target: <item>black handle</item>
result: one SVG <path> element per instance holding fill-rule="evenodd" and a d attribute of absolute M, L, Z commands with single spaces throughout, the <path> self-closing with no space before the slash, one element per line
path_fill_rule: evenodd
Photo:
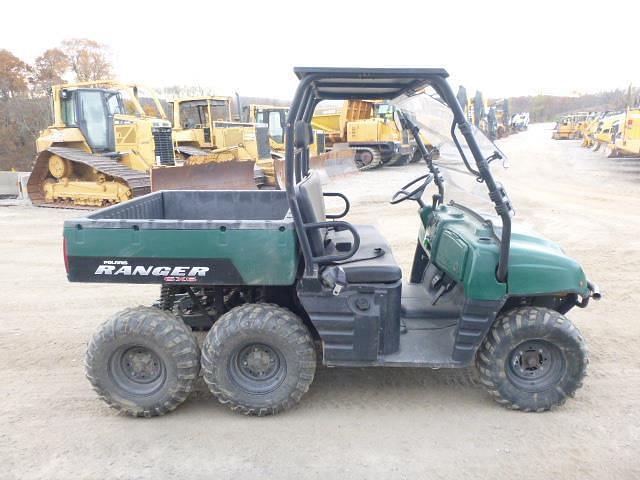
<path fill-rule="evenodd" d="M 360 243 L 360 237 L 354 226 L 347 222 L 341 221 L 323 221 L 325 222 L 303 223 L 304 231 L 321 228 L 332 228 L 336 231 L 342 231 L 347 230 L 353 235 L 353 243 L 350 250 L 341 254 L 333 255 L 313 256 L 312 254 L 311 260 L 316 263 L 321 264 L 331 263 L 345 260 L 351 258 L 358 251 Z"/>
<path fill-rule="evenodd" d="M 350 203 L 348 199 L 344 194 L 336 192 L 323 192 L 323 196 L 330 197 L 338 197 L 342 199 L 345 203 L 345 207 L 343 211 L 339 214 L 325 214 L 326 218 L 333 219 L 337 219 L 342 218 L 346 216 L 350 210 Z"/>

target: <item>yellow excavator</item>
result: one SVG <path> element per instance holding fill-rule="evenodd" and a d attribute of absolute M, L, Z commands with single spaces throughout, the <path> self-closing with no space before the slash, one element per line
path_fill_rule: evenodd
<path fill-rule="evenodd" d="M 403 129 L 396 113 L 395 106 L 382 101 L 366 100 L 347 100 L 338 108 L 328 108 L 312 117 L 312 128 L 326 132 L 326 146 L 332 149 L 348 147 L 355 150 L 355 158 L 357 166 L 361 170 L 373 169 L 385 164 L 391 165 L 402 164 L 419 159 L 415 143 L 409 140 L 409 132 Z M 425 142 L 429 149 L 430 144 Z"/>
<path fill-rule="evenodd" d="M 150 170 L 155 166 L 161 167 L 174 165 L 174 157 L 171 126 L 155 93 L 138 85 L 109 81 L 97 81 L 53 86 L 51 92 L 53 123 L 41 132 L 36 142 L 37 157 L 27 185 L 29 195 L 33 204 L 66 207 L 80 206 L 95 207 L 118 203 L 149 192 L 150 188 Z M 146 102 L 145 107 L 140 103 L 142 98 Z"/>
<path fill-rule="evenodd" d="M 275 175 L 269 147 L 268 129 L 266 125 L 232 121 L 231 108 L 231 97 L 221 96 L 202 96 L 198 97 L 177 98 L 170 102 L 173 115 L 173 134 L 177 159 L 183 166 L 174 168 L 169 171 L 158 171 L 153 173 L 152 183 L 154 190 L 191 187 L 208 188 L 206 183 L 197 181 L 200 171 L 206 171 L 211 176 L 216 176 L 230 188 L 253 188 L 265 185 L 275 185 Z"/>

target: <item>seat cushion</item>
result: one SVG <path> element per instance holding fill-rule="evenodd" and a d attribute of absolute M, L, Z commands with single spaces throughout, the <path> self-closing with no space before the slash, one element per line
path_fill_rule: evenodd
<path fill-rule="evenodd" d="M 348 283 L 392 283 L 402 279 L 401 269 L 393 256 L 390 245 L 373 225 L 354 225 L 360 237 L 360 246 L 355 255 L 345 262 L 338 262 L 345 272 Z M 340 253 L 335 248 L 335 244 L 351 242 L 352 238 L 350 232 L 331 232 L 331 244 L 326 247 L 333 252 Z M 376 257 L 377 249 L 382 249 L 384 254 Z"/>

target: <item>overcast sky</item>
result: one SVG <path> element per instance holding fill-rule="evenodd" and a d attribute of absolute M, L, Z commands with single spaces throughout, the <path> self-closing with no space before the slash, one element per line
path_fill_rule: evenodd
<path fill-rule="evenodd" d="M 108 45 L 118 79 L 159 87 L 179 84 L 213 87 L 221 94 L 261 95 L 289 99 L 296 85 L 292 66 L 443 66 L 450 72 L 455 89 L 461 82 L 471 91 L 479 89 L 491 97 L 545 93 L 561 95 L 640 85 L 640 64 L 638 60 L 640 0 L 626 0 L 597 6 L 585 1 L 542 0 L 480 1 L 366 1 L 302 0 L 286 2 L 264 0 L 257 2 L 242 1 L 168 2 L 119 1 L 99 2 L 68 0 L 39 7 L 33 2 L 4 2 L 0 45 L 29 63 L 43 51 L 70 37 L 87 37 Z"/>

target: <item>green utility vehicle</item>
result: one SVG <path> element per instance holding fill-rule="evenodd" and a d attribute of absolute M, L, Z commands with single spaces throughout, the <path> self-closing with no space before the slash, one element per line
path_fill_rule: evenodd
<path fill-rule="evenodd" d="M 286 191 L 160 191 L 64 223 L 65 262 L 70 282 L 160 283 L 161 298 L 154 306 L 130 308 L 105 321 L 89 343 L 86 361 L 87 375 L 95 390 L 108 404 L 132 416 L 162 415 L 184 402 L 201 372 L 213 395 L 236 411 L 257 416 L 275 414 L 297 403 L 311 385 L 318 361 L 327 366 L 477 367 L 482 384 L 499 403 L 525 411 L 544 411 L 561 404 L 581 386 L 588 365 L 584 338 L 564 315 L 575 306 L 586 307 L 590 299 L 600 299 L 598 288 L 588 281 L 581 267 L 550 240 L 511 229 L 512 207 L 504 188 L 495 181 L 488 164 L 503 156 L 497 148 L 488 153 L 456 100 L 443 69 L 296 68 L 299 83 L 286 124 Z M 455 202 L 445 202 L 445 175 L 432 159 L 419 134 L 419 112 L 398 109 L 399 120 L 412 134 L 426 164 L 426 172 L 399 190 L 390 202 L 416 201 L 418 238 L 410 279 L 406 282 L 387 242 L 373 225 L 355 225 L 345 220 L 351 205 L 343 194 L 323 192 L 319 176 L 309 168 L 310 121 L 319 100 L 370 99 L 393 101 L 417 99 L 428 86 L 451 115 L 448 127 L 459 166 L 469 171 L 475 185 L 484 186 L 498 217 L 488 217 Z M 324 200 L 328 195 L 344 200 L 343 212 L 326 213 Z M 191 330 L 209 330 L 201 350 Z M 421 197 L 432 183 L 437 191 L 427 203 Z M 451 160 L 442 148 L 438 165 Z"/>

